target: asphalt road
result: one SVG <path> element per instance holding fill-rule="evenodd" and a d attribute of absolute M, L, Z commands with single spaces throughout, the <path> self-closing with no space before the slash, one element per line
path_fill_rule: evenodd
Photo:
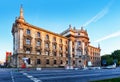
<path fill-rule="evenodd" d="M 3 69 L 4 68 L 0 69 L 0 82 L 88 82 L 92 80 L 96 80 L 105 79 L 109 78 L 120 77 L 120 68 L 112 69 L 103 69 L 87 70 L 43 70 L 39 71 L 33 70 L 26 70 L 18 71 L 15 69 L 7 69 L 5 68 Z"/>

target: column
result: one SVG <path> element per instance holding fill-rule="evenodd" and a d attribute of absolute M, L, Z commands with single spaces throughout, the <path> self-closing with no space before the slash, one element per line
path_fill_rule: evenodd
<path fill-rule="evenodd" d="M 77 48 L 77 41 L 75 39 L 75 63 L 77 68 L 79 64 L 78 63 L 78 59 Z"/>
<path fill-rule="evenodd" d="M 68 64 L 71 69 L 72 63 L 71 59 L 72 57 L 72 42 L 69 38 L 68 43 Z"/>
<path fill-rule="evenodd" d="M 23 51 L 23 30 L 24 29 L 20 28 L 19 35 L 20 40 L 19 41 L 20 45 L 19 43 L 19 52 L 22 53 Z"/>
<path fill-rule="evenodd" d="M 83 52 L 82 50 L 82 55 L 85 55 L 85 49 L 84 51 L 85 47 L 85 44 L 82 40 L 82 46 Z"/>
<path fill-rule="evenodd" d="M 45 36 L 44 38 L 44 33 L 41 33 L 41 40 L 42 38 L 41 49 L 42 47 L 41 55 L 45 55 L 44 48 L 45 43 L 44 42 Z"/>

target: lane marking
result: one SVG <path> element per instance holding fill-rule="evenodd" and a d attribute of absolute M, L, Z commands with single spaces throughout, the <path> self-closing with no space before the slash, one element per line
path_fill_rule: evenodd
<path fill-rule="evenodd" d="M 16 82 L 14 81 L 14 77 L 12 71 L 11 72 L 10 71 L 11 75 L 12 82 Z"/>
<path fill-rule="evenodd" d="M 37 78 L 33 77 L 33 76 L 23 72 L 21 72 L 21 73 L 31 80 L 35 82 L 42 82 L 42 80 L 40 80 Z"/>

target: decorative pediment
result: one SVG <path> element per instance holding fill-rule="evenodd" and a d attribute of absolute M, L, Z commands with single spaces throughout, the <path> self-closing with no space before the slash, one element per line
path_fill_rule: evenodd
<path fill-rule="evenodd" d="M 40 38 L 35 38 L 36 41 L 41 41 L 43 40 L 39 37 Z"/>
<path fill-rule="evenodd" d="M 41 46 L 36 46 L 35 49 L 38 50 L 42 50 Z"/>
<path fill-rule="evenodd" d="M 32 36 L 30 35 L 24 35 L 25 40 L 26 38 L 31 39 L 32 39 Z"/>
<path fill-rule="evenodd" d="M 45 51 L 50 51 L 50 49 L 49 48 L 45 48 Z"/>
<path fill-rule="evenodd" d="M 44 39 L 45 43 L 50 43 L 50 40 L 45 40 Z"/>

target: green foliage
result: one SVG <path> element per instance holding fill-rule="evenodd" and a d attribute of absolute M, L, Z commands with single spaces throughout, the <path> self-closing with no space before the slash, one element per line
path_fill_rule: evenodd
<path fill-rule="evenodd" d="M 113 58 L 114 59 L 118 59 L 116 60 L 120 61 L 120 50 L 116 50 L 111 54 Z"/>
<path fill-rule="evenodd" d="M 117 63 L 115 64 L 120 65 L 120 50 L 115 50 L 114 52 L 110 54 L 106 54 L 102 56 L 101 57 L 101 64 L 103 65 L 102 61 L 105 60 L 106 61 L 106 65 L 110 65 L 114 63 Z"/>
<path fill-rule="evenodd" d="M 109 54 L 107 54 L 101 57 L 101 61 L 105 60 L 106 61 L 106 65 L 112 65 L 113 63 L 113 59 L 111 55 Z"/>

